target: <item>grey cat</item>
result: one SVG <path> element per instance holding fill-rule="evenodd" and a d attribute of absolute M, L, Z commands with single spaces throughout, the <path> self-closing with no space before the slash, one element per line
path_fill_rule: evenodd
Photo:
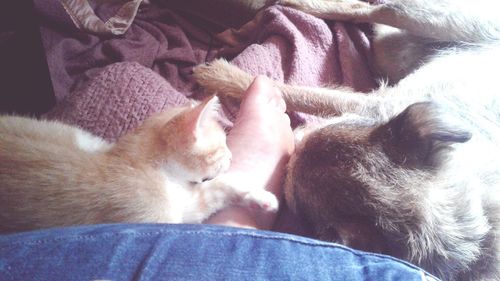
<path fill-rule="evenodd" d="M 281 89 L 289 109 L 330 117 L 325 125 L 295 130 L 300 140 L 290 161 L 285 186 L 286 202 L 292 210 L 310 224 L 317 238 L 340 243 L 359 249 L 389 254 L 409 261 L 427 270 L 443 280 L 500 280 L 500 88 L 497 81 L 500 62 L 500 17 L 496 14 L 498 1 L 490 0 L 467 1 L 457 0 L 386 0 L 381 5 L 352 0 L 281 0 L 281 4 L 296 8 L 322 18 L 375 23 L 376 35 L 372 45 L 379 74 L 389 82 L 368 95 L 341 88 L 334 89 L 291 86 L 276 81 L 276 86 Z M 252 80 L 251 76 L 221 59 L 210 64 L 197 67 L 194 73 L 196 79 L 207 91 L 238 97 Z"/>

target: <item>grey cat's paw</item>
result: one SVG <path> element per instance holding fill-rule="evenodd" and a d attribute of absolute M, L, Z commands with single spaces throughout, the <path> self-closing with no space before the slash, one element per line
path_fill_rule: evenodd
<path fill-rule="evenodd" d="M 253 77 L 236 66 L 231 64 L 225 60 L 221 59 L 217 59 L 207 64 L 201 64 L 193 68 L 193 77 L 198 84 L 203 87 L 206 92 L 210 94 L 219 94 L 232 96 L 240 99 L 242 93 L 246 90 L 252 81 Z"/>
<path fill-rule="evenodd" d="M 294 0 L 281 0 L 277 1 L 277 3 L 278 5 L 291 7 L 298 8 L 302 7 L 308 4 L 310 4 L 306 2 L 308 1 Z"/>
<path fill-rule="evenodd" d="M 278 3 L 279 5 L 293 8 L 304 11 L 310 11 L 322 6 L 324 1 L 326 0 L 279 0 Z M 326 1 L 328 5 L 332 2 L 335 3 L 340 2 L 344 2 L 341 0 L 336 0 L 332 1 Z"/>
<path fill-rule="evenodd" d="M 254 210 L 260 210 L 268 212 L 277 212 L 279 208 L 279 202 L 277 198 L 273 193 L 263 190 L 257 189 L 259 190 L 253 190 L 249 192 L 242 198 L 241 205 L 248 207 Z"/>
<path fill-rule="evenodd" d="M 280 0 L 279 5 L 290 7 L 315 16 L 324 19 L 348 21 L 357 21 L 359 17 L 368 13 L 373 6 L 368 2 L 357 0 L 286 0 Z"/>

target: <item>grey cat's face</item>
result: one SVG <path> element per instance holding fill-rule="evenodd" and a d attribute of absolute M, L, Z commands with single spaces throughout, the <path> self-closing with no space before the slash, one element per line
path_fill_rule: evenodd
<path fill-rule="evenodd" d="M 387 253 L 397 256 L 406 256 L 409 235 L 425 230 L 426 202 L 426 188 L 440 171 L 442 163 L 451 149 L 451 143 L 469 141 L 470 134 L 451 123 L 439 108 L 430 103 L 419 103 L 411 106 L 385 124 L 343 123 L 328 126 L 311 133 L 298 147 L 290 162 L 285 188 L 286 199 L 292 210 L 310 224 L 319 239 L 337 242 L 356 248 L 369 251 Z"/>

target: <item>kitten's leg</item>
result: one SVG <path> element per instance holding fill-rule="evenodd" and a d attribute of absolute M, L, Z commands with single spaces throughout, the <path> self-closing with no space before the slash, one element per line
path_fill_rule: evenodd
<path fill-rule="evenodd" d="M 380 96 L 360 93 L 344 88 L 333 89 L 297 86 L 293 86 L 274 81 L 274 85 L 281 91 L 289 111 L 297 111 L 322 116 L 340 115 L 344 113 L 350 113 L 363 114 L 364 116 L 379 115 L 382 110 L 381 104 L 383 100 Z M 208 65 L 200 65 L 194 68 L 194 76 L 196 80 L 207 92 L 215 94 L 226 95 L 241 99 L 242 94 L 248 87 L 255 77 L 222 59 L 214 61 Z"/>
<path fill-rule="evenodd" d="M 279 205 L 277 197 L 272 193 L 264 189 L 260 186 L 252 186 L 242 180 L 247 177 L 241 176 L 237 176 L 233 175 L 223 175 L 213 181 L 211 189 L 218 189 L 228 193 L 230 197 L 234 200 L 235 204 L 238 205 L 256 210 L 260 210 L 268 212 L 277 212 Z"/>
<path fill-rule="evenodd" d="M 439 41 L 457 41 L 475 43 L 500 39 L 500 21 L 495 8 L 497 4 L 495 0 L 478 0 L 474 1 L 444 0 L 439 1 L 431 0 L 386 0 L 381 4 L 369 4 L 363 1 L 351 0 L 280 0 L 281 5 L 290 6 L 324 19 L 343 20 L 358 22 L 369 22 L 383 24 L 406 30 L 415 35 L 435 39 Z"/>
<path fill-rule="evenodd" d="M 279 202 L 275 195 L 259 186 L 253 186 L 244 180 L 245 176 L 238 176 L 234 174 L 224 174 L 208 182 L 203 183 L 199 186 L 198 195 L 202 205 L 204 206 L 208 214 L 212 214 L 227 206 L 233 205 L 237 205 L 250 208 L 257 211 L 261 210 L 267 212 L 277 212 L 279 206 Z"/>
<path fill-rule="evenodd" d="M 245 181 L 238 177 L 234 174 L 223 174 L 210 181 L 204 182 L 191 187 L 191 199 L 179 215 L 179 219 L 175 222 L 184 223 L 201 223 L 212 215 L 221 210 L 230 206 L 242 206 L 253 212 L 266 213 L 277 213 L 279 206 L 278 198 L 272 193 L 260 187 L 252 186 Z"/>

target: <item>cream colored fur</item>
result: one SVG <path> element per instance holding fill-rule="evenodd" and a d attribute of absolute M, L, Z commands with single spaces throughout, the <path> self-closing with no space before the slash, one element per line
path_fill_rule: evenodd
<path fill-rule="evenodd" d="M 122 137 L 114 145 L 78 128 L 53 121 L 41 121 L 24 117 L 0 116 L 0 220 L 0 233 L 29 230 L 47 227 L 116 222 L 182 223 L 199 223 L 218 210 L 232 204 L 259 206 L 268 211 L 277 211 L 278 201 L 273 194 L 235 181 L 224 174 L 230 164 L 231 154 L 226 144 L 225 132 L 215 120 L 213 115 L 218 105 L 216 97 L 197 105 L 172 109 L 153 116 L 136 129 Z"/>

